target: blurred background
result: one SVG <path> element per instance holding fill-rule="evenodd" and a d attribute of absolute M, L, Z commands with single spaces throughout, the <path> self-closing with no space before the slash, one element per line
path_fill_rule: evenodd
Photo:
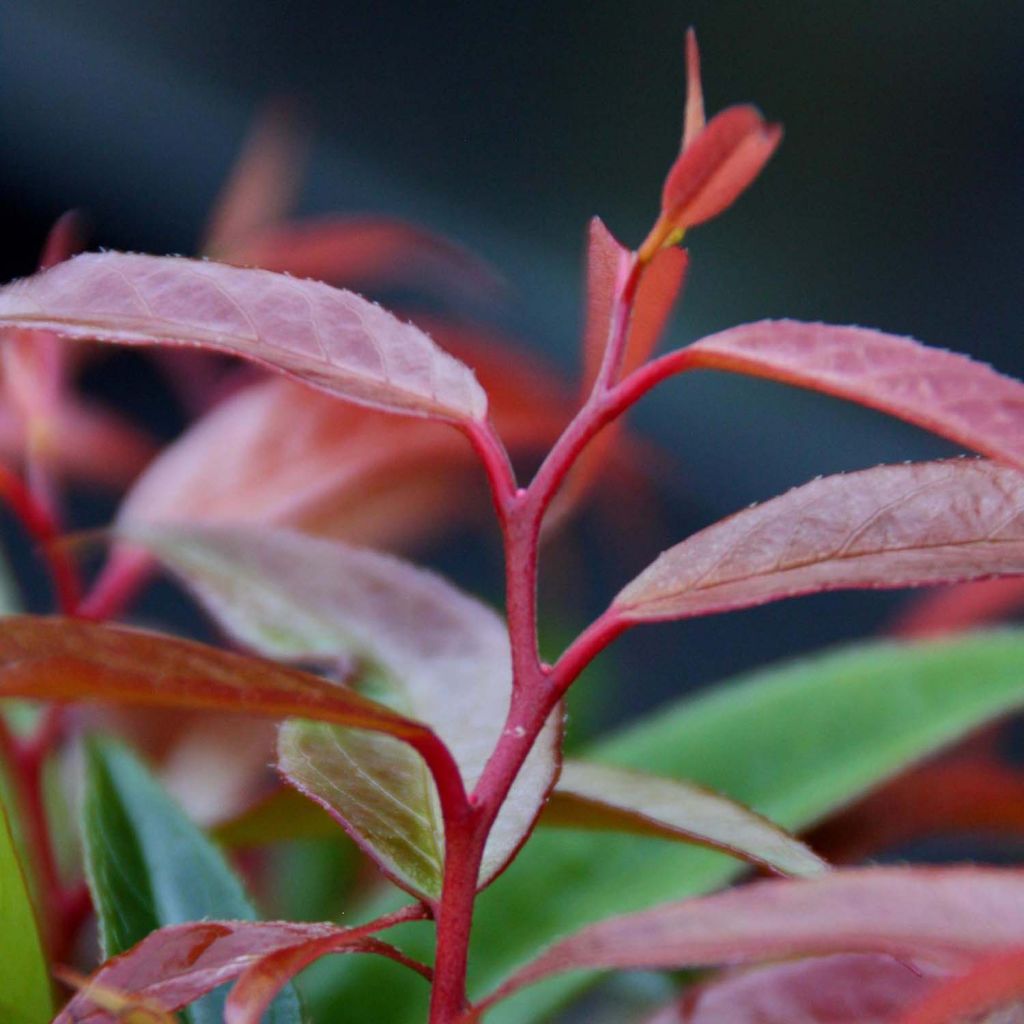
<path fill-rule="evenodd" d="M 751 100 L 786 128 L 784 144 L 755 187 L 727 215 L 691 235 L 692 274 L 669 340 L 676 345 L 743 320 L 778 316 L 875 326 L 973 355 L 1017 376 L 1024 374 L 1024 124 L 1024 7 L 1019 0 L 787 3 L 564 0 L 442 4 L 163 0 L 6 0 L 0 8 L 0 216 L 5 230 L 0 265 L 4 278 L 31 272 L 50 223 L 68 207 L 88 213 L 92 245 L 158 253 L 195 251 L 205 218 L 256 114 L 274 97 L 288 96 L 304 113 L 314 140 L 300 211 L 377 212 L 404 217 L 458 240 L 501 269 L 510 287 L 501 306 L 474 310 L 575 374 L 585 225 L 596 212 L 626 244 L 638 245 L 656 213 L 661 182 L 678 146 L 683 96 L 682 34 L 691 23 L 700 34 L 708 111 Z M 782 387 L 723 375 L 701 374 L 666 384 L 637 410 L 632 421 L 660 452 L 654 496 L 618 539 L 594 516 L 584 520 L 582 554 L 552 559 L 547 603 L 577 626 L 662 548 L 715 519 L 824 473 L 949 454 L 948 444 L 864 410 Z M 880 630 L 906 595 L 841 593 L 627 636 L 613 660 L 631 710 L 757 664 Z M 180 415 L 141 359 L 119 356 L 86 381 L 165 438 L 181 427 Z M 446 548 L 429 554 L 468 585 L 493 590 L 498 558 L 490 544 L 483 559 L 460 564 Z M 113 505 L 82 494 L 81 522 L 101 522 Z M 623 713 L 613 704 L 599 718 Z"/>

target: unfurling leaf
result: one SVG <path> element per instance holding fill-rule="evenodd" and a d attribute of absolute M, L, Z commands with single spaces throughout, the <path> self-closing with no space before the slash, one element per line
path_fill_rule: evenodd
<path fill-rule="evenodd" d="M 903 1011 L 933 986 L 936 980 L 890 956 L 866 954 L 842 954 L 731 972 L 685 992 L 677 1002 L 648 1020 L 644 1024 L 822 1024 L 895 1024 Z"/>
<path fill-rule="evenodd" d="M 257 917 L 239 881 L 216 848 L 185 815 L 150 774 L 127 750 L 109 742 L 93 742 L 88 749 L 86 790 L 83 813 L 83 829 L 89 885 L 98 916 L 103 953 L 106 959 L 125 952 L 161 927 L 212 918 L 252 921 Z M 189 1024 L 221 1024 L 224 994 L 211 994 L 185 1011 Z M 289 990 L 280 996 L 271 1011 L 267 1024 L 299 1024 L 301 1017 L 296 992 Z M 119 977 L 117 987 L 130 984 L 132 993 L 139 991 L 137 978 Z"/>
<path fill-rule="evenodd" d="M 900 587 L 1007 573 L 1024 573 L 1024 473 L 983 461 L 952 460 L 941 462 L 880 467 L 866 471 L 821 479 L 715 524 L 665 552 L 617 596 L 612 606 L 625 620 L 638 621 L 681 618 L 755 605 L 801 594 L 850 587 Z"/>
<path fill-rule="evenodd" d="M 89 254 L 74 258 L 47 271 L 0 288 L 0 326 L 49 329 L 65 337 L 129 344 L 174 344 L 202 346 L 251 360 L 352 401 L 390 411 L 460 422 L 482 420 L 487 414 L 487 397 L 468 368 L 436 346 L 426 334 L 353 293 L 265 271 L 189 259 L 113 253 Z"/>
<path fill-rule="evenodd" d="M 756 883 L 704 898 L 671 904 L 594 924 L 557 943 L 509 979 L 484 1005 L 554 974 L 583 969 L 679 968 L 839 953 L 885 953 L 902 958 L 916 958 L 945 969 L 962 968 L 990 953 L 1024 944 L 1024 876 L 1015 871 L 978 868 L 873 868 L 836 872 L 817 879 L 778 880 Z"/>
<path fill-rule="evenodd" d="M 7 1024 L 46 1024 L 52 1013 L 52 997 L 47 965 L 28 883 L 0 791 L 0 1018 Z M 0 766 L 1 771 L 11 766 Z"/>
<path fill-rule="evenodd" d="M 223 627 L 240 642 L 271 657 L 318 660 L 359 659 L 374 694 L 432 727 L 454 756 L 467 792 L 475 785 L 503 727 L 511 691 L 511 665 L 506 627 L 494 612 L 432 574 L 385 555 L 285 531 L 247 527 L 195 527 L 134 524 L 121 529 L 122 538 L 146 548 L 183 579 Z M 282 729 L 279 743 L 280 767 L 290 782 L 335 813 L 396 881 L 417 893 L 435 899 L 439 891 L 443 853 L 442 817 L 433 787 L 419 759 L 385 737 L 293 721 Z M 502 870 L 531 829 L 555 776 L 560 725 L 557 712 L 541 734 L 492 829 L 481 868 L 480 885 L 486 884 Z"/>
<path fill-rule="evenodd" d="M 171 1012 L 184 1008 L 217 987 L 251 971 L 255 977 L 263 959 L 286 951 L 293 952 L 313 946 L 320 956 L 328 952 L 374 952 L 408 962 L 390 946 L 336 925 L 241 921 L 203 921 L 162 928 L 101 967 L 90 980 L 100 988 L 124 993 Z M 90 998 L 88 987 L 73 998 L 56 1019 L 53 1024 L 108 1024 L 117 1020 Z M 249 1020 L 236 1008 L 231 1021 Z M 218 1014 L 218 1024 L 225 1018 Z"/>
<path fill-rule="evenodd" d="M 981 454 L 1024 468 L 1024 384 L 965 356 L 926 346 L 909 338 L 890 335 L 870 329 L 782 320 L 746 324 L 711 335 L 664 358 L 675 370 L 712 369 L 734 372 L 799 386 L 858 403 L 912 423 Z"/>
<path fill-rule="evenodd" d="M 822 873 L 828 866 L 810 849 L 765 818 L 731 800 L 692 783 L 635 772 L 603 764 L 572 760 L 564 762 L 561 774 L 541 822 L 548 825 L 617 830 L 674 838 L 715 848 L 783 874 L 808 876 Z"/>

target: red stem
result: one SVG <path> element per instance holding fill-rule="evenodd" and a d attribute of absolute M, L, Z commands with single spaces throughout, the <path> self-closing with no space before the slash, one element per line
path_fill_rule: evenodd
<path fill-rule="evenodd" d="M 506 603 L 513 672 L 513 688 L 508 716 L 499 741 L 472 794 L 466 814 L 445 818 L 445 870 L 441 897 L 437 908 L 437 947 L 429 1024 L 453 1024 L 467 1015 L 466 975 L 472 916 L 483 854 L 491 827 L 533 745 L 567 688 L 589 661 L 628 625 L 611 612 L 605 613 L 569 647 L 553 669 L 540 661 L 537 645 L 537 585 L 539 536 L 544 513 L 581 451 L 597 432 L 635 401 L 635 374 L 617 386 L 613 384 L 624 358 L 633 303 L 645 265 L 634 257 L 617 288 L 606 350 L 591 396 L 552 448 L 527 490 L 517 488 L 506 451 L 489 423 L 463 427 L 484 464 L 503 532 L 507 579 Z"/>
<path fill-rule="evenodd" d="M 48 510 L 42 506 L 20 478 L 7 467 L 0 465 L 0 496 L 10 507 L 31 537 L 36 541 L 46 561 L 61 610 L 64 614 L 72 615 L 76 613 L 81 597 L 81 584 L 77 570 L 67 551 L 60 542 L 60 529 Z"/>

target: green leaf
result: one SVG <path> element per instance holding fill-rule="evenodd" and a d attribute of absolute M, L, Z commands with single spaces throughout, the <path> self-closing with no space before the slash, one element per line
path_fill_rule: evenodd
<path fill-rule="evenodd" d="M 818 655 L 754 674 L 677 703 L 584 752 L 589 759 L 693 781 L 739 800 L 789 830 L 803 830 L 909 765 L 989 721 L 1024 706 L 1024 631 L 1002 631 L 930 644 L 874 643 Z M 536 831 L 511 868 L 477 901 L 471 958 L 472 992 L 487 992 L 552 939 L 599 919 L 714 890 L 728 883 L 740 868 L 726 856 L 674 843 L 637 836 Z M 488 1024 L 537 1020 L 586 983 L 583 976 L 548 981 L 496 1008 L 488 1017 Z M 314 1011 L 328 1019 L 356 989 L 363 995 L 363 965 L 345 964 L 328 999 L 322 987 Z M 409 989 L 408 1002 L 385 1019 L 396 1024 L 417 1021 L 416 995 Z M 390 1007 L 399 1001 L 393 984 L 387 994 Z"/>
<path fill-rule="evenodd" d="M 0 1019 L 6 1024 L 45 1024 L 52 1018 L 52 995 L 46 958 L 44 954 L 27 881 L 17 854 L 17 849 L 4 805 L 0 802 Z"/>
<path fill-rule="evenodd" d="M 139 761 L 123 747 L 108 741 L 92 741 L 87 748 L 87 778 L 84 811 L 84 833 L 88 879 L 99 919 L 103 954 L 108 958 L 126 951 L 159 927 L 207 919 L 256 920 L 256 915 L 240 883 L 214 845 L 192 823 Z M 215 991 L 183 1011 L 187 1024 L 222 1024 L 225 993 Z M 267 1014 L 267 1024 L 297 1024 L 303 1019 L 295 991 L 287 988 Z"/>

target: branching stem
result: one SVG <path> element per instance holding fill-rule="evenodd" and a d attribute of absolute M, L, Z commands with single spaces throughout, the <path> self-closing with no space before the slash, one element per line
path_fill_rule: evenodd
<path fill-rule="evenodd" d="M 429 1024 L 452 1024 L 472 1017 L 465 986 L 472 916 L 488 834 L 528 755 L 570 684 L 590 661 L 628 625 L 610 612 L 602 616 L 570 646 L 553 668 L 541 663 L 537 643 L 537 589 L 539 538 L 545 512 L 581 452 L 600 429 L 624 411 L 645 390 L 627 382 L 614 384 L 624 360 L 632 308 L 645 265 L 633 256 L 617 284 L 604 358 L 589 398 L 558 439 L 527 489 L 518 488 L 506 451 L 489 422 L 463 428 L 483 462 L 502 529 L 506 568 L 506 606 L 513 672 L 512 695 L 508 715 L 498 743 L 470 798 L 467 814 L 445 819 L 445 870 L 441 897 L 434 909 L 437 922 L 437 947 Z"/>

